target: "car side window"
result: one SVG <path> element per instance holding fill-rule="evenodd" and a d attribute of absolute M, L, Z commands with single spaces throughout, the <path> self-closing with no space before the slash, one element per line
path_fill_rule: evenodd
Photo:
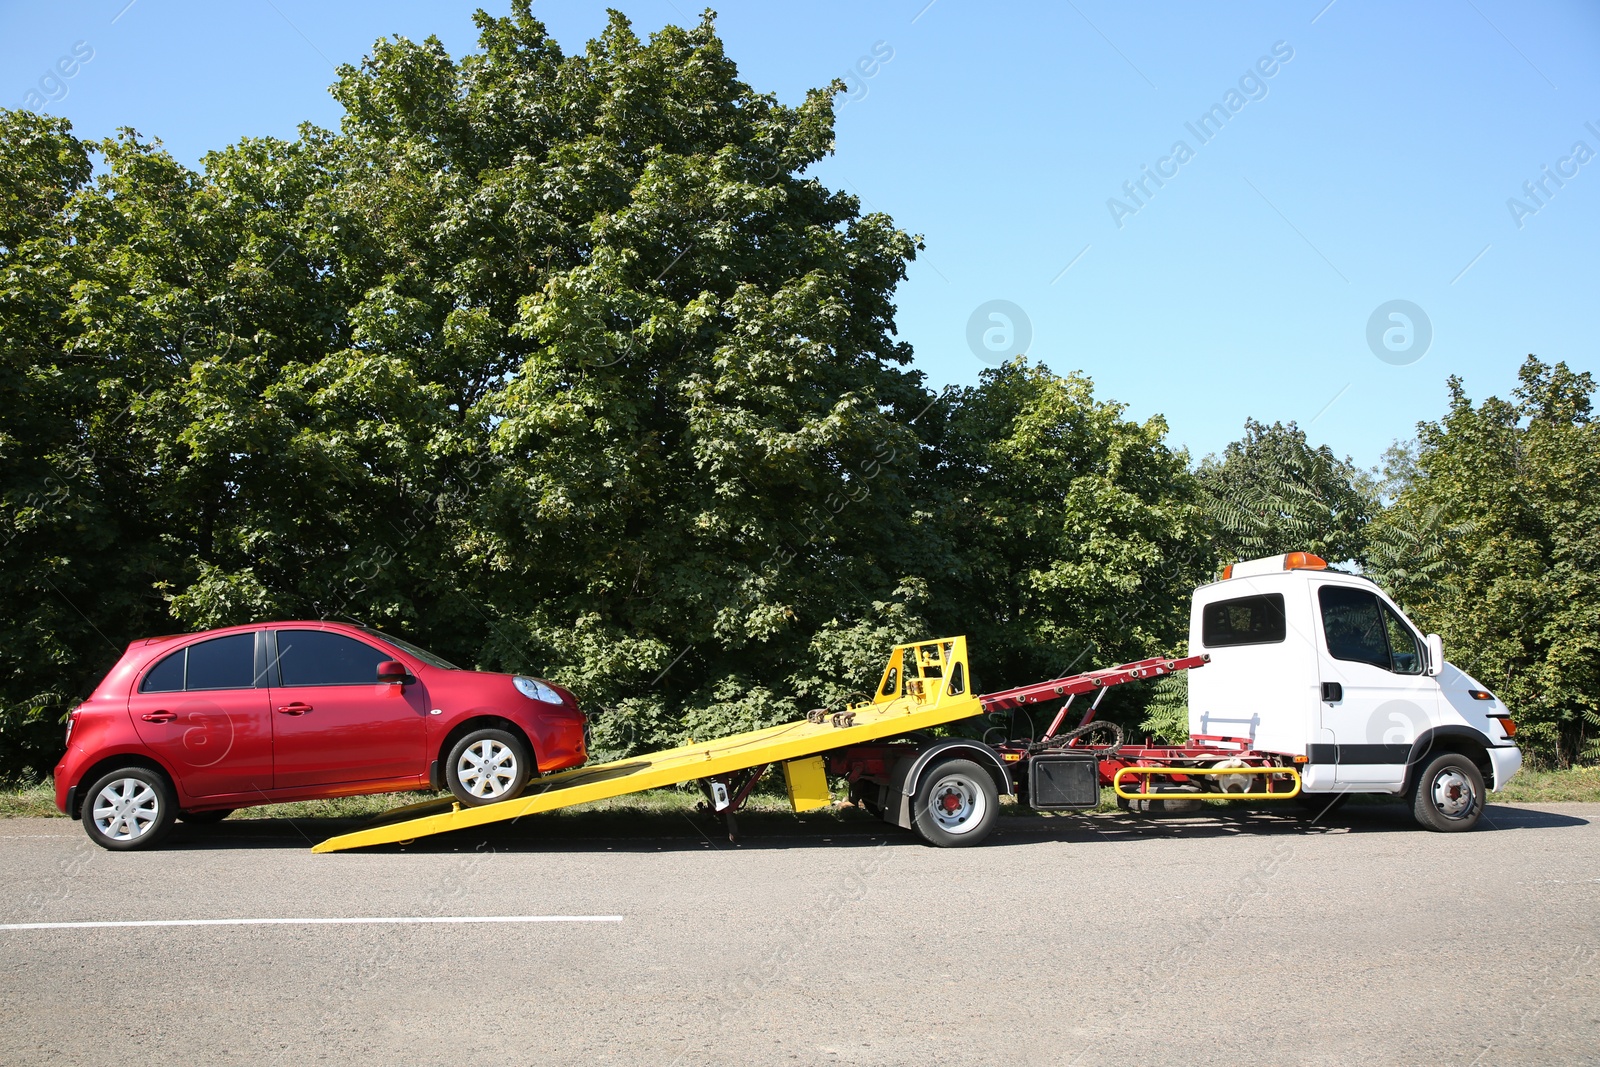
<path fill-rule="evenodd" d="M 140 692 L 149 693 L 178 692 L 183 690 L 186 653 L 187 649 L 181 649 L 168 655 L 146 674 L 140 686 Z"/>
<path fill-rule="evenodd" d="M 277 634 L 278 660 L 282 686 L 359 685 L 375 685 L 378 664 L 394 657 L 362 642 L 332 632 L 309 630 L 278 630 Z"/>
<path fill-rule="evenodd" d="M 1408 626 L 1386 605 L 1380 603 L 1382 610 L 1391 656 L 1391 670 L 1397 674 L 1416 675 L 1422 673 L 1422 657 L 1415 636 Z"/>
<path fill-rule="evenodd" d="M 168 655 L 147 673 L 139 690 L 145 693 L 255 688 L 255 633 L 243 633 L 201 641 Z"/>
<path fill-rule="evenodd" d="M 1320 588 L 1318 596 L 1327 648 L 1332 658 L 1369 664 L 1387 670 L 1391 669 L 1391 659 L 1379 600 L 1373 593 L 1345 586 L 1327 585 Z"/>
<path fill-rule="evenodd" d="M 252 632 L 203 641 L 188 647 L 184 689 L 189 690 L 203 690 L 253 688 L 255 684 L 254 658 L 255 636 Z"/>

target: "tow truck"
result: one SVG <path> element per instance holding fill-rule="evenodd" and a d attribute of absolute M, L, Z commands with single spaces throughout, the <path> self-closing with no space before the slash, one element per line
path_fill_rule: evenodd
<path fill-rule="evenodd" d="M 840 782 L 850 801 L 938 847 L 977 845 L 993 830 L 1004 795 L 1041 812 L 1096 808 L 1106 787 L 1127 807 L 1202 801 L 1299 802 L 1327 811 L 1353 793 L 1403 795 L 1421 827 L 1442 832 L 1470 830 L 1479 822 L 1488 790 L 1501 790 L 1522 765 L 1513 718 L 1492 692 L 1445 659 L 1439 635 L 1423 635 L 1377 585 L 1363 576 L 1337 571 L 1311 553 L 1293 552 L 1235 564 L 1192 595 L 1188 656 L 1150 658 L 988 693 L 973 693 L 967 641 L 961 636 L 896 645 L 870 698 L 836 711 L 816 710 L 793 722 L 545 776 L 512 799 L 479 807 L 435 800 L 394 810 L 372 825 L 320 842 L 315 853 L 397 843 L 677 784 L 697 781 L 734 836 L 737 815 L 766 771 L 780 767 L 793 811 L 814 810 L 834 803 L 833 782 Z M 1189 736 L 1183 744 L 1129 744 L 1120 725 L 1096 716 L 1111 687 L 1186 672 L 1189 677 Z M 1059 703 L 1046 729 L 1033 736 L 985 740 L 928 733 L 960 721 Z M 1069 727 L 1075 703 L 1092 694 L 1087 706 Z"/>

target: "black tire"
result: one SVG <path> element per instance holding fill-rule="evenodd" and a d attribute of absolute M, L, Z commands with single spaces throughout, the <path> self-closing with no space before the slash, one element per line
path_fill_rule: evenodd
<path fill-rule="evenodd" d="M 455 743 L 447 755 L 445 766 L 446 783 L 453 795 L 465 806 L 481 806 L 514 798 L 520 794 L 531 777 L 533 766 L 532 756 L 524 742 L 513 734 L 501 729 L 485 728 L 469 732 Z"/>
<path fill-rule="evenodd" d="M 912 817 L 913 828 L 929 844 L 940 847 L 964 847 L 978 844 L 992 831 L 999 812 L 998 790 L 990 773 L 973 761 L 952 757 L 925 770 L 915 796 Z"/>
<path fill-rule="evenodd" d="M 112 770 L 96 779 L 84 793 L 81 820 L 90 839 L 103 848 L 115 851 L 131 851 L 155 847 L 169 833 L 178 814 L 175 792 L 163 773 L 144 766 L 128 766 Z"/>
<path fill-rule="evenodd" d="M 1415 818 L 1420 826 L 1433 832 L 1461 832 L 1474 829 L 1483 813 L 1485 793 L 1482 775 L 1475 763 L 1467 757 L 1456 753 L 1444 753 L 1429 761 L 1415 779 L 1408 798 Z"/>
<path fill-rule="evenodd" d="M 178 819 L 186 825 L 205 826 L 214 825 L 222 821 L 237 809 L 214 809 L 197 812 L 184 811 L 179 813 Z"/>

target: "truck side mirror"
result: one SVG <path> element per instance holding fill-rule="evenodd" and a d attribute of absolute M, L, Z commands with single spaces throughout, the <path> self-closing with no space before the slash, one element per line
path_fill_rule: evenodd
<path fill-rule="evenodd" d="M 1425 639 L 1428 653 L 1427 676 L 1436 676 L 1441 674 L 1445 661 L 1441 635 L 1435 634 L 1430 634 Z"/>

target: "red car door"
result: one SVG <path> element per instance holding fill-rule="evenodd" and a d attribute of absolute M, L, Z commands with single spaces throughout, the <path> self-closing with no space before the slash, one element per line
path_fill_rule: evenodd
<path fill-rule="evenodd" d="M 265 795 L 273 786 L 273 757 L 268 688 L 257 685 L 257 643 L 264 635 L 247 631 L 191 643 L 160 658 L 136 680 L 128 704 L 135 729 L 144 745 L 173 771 L 185 793 L 196 798 L 230 794 Z"/>
<path fill-rule="evenodd" d="M 402 685 L 376 682 L 378 663 L 397 658 L 395 654 L 334 630 L 286 628 L 275 631 L 275 671 L 270 672 L 275 786 L 279 790 L 382 780 L 426 781 L 428 770 L 425 741 L 428 706 L 421 682 Z"/>

